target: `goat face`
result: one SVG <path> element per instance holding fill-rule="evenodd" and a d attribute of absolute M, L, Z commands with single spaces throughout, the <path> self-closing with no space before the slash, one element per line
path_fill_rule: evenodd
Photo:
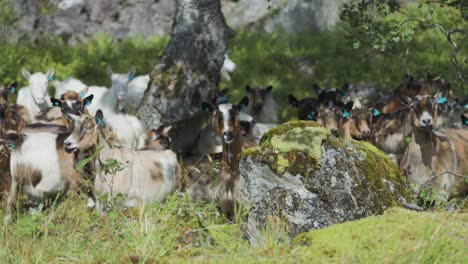
<path fill-rule="evenodd" d="M 239 112 L 247 107 L 249 103 L 248 97 L 244 97 L 237 105 L 228 103 L 225 103 L 214 106 L 210 104 L 206 103 L 202 103 L 202 109 L 205 111 L 211 112 L 213 115 L 217 135 L 223 138 L 224 143 L 231 144 L 241 133 L 241 129 L 239 121 Z"/>
<path fill-rule="evenodd" d="M 432 96 L 426 95 L 418 95 L 410 102 L 411 114 L 411 119 L 413 128 L 421 130 L 425 130 L 429 131 L 436 127 L 436 124 L 438 112 L 437 101 Z"/>
<path fill-rule="evenodd" d="M 53 79 L 54 73 L 54 69 L 49 70 L 46 74 L 40 73 L 36 73 L 31 75 L 26 69 L 22 69 L 22 73 L 24 78 L 28 80 L 29 84 L 29 88 L 32 95 L 33 99 L 36 104 L 43 104 L 48 94 L 48 81 Z"/>
<path fill-rule="evenodd" d="M 64 144 L 64 148 L 66 152 L 72 153 L 71 152 L 84 151 L 96 145 L 99 133 L 99 129 L 104 126 L 103 115 L 102 111 L 98 110 L 94 118 L 88 115 L 84 115 L 71 117 L 70 115 L 66 115 L 73 120 L 72 123 L 72 130 L 69 136 L 65 139 Z"/>
<path fill-rule="evenodd" d="M 298 119 L 300 120 L 304 120 L 317 121 L 318 111 L 316 110 L 318 105 L 318 103 L 316 99 L 312 98 L 305 98 L 301 100 L 296 99 L 291 93 L 288 98 L 291 105 L 293 107 L 298 109 Z"/>
<path fill-rule="evenodd" d="M 112 82 L 112 88 L 111 88 L 114 93 L 116 97 L 118 102 L 125 100 L 128 92 L 128 85 L 130 81 L 134 78 L 135 72 L 136 70 L 134 66 L 132 66 L 129 72 L 125 74 L 121 74 L 113 73 L 113 72 L 110 66 L 108 66 L 107 69 L 107 73 L 110 78 Z"/>
<path fill-rule="evenodd" d="M 353 109 L 353 102 L 349 102 L 341 109 L 342 113 L 342 120 L 343 134 L 352 138 L 356 140 L 369 140 L 371 137 L 371 129 L 372 115 L 370 110 L 366 109 Z"/>
<path fill-rule="evenodd" d="M 61 95 L 60 99 L 51 98 L 52 105 L 61 108 L 62 113 L 78 116 L 87 113 L 86 106 L 90 105 L 92 101 L 94 96 L 92 94 L 82 99 L 79 94 L 73 91 L 68 91 Z"/>
<path fill-rule="evenodd" d="M 268 86 L 268 87 L 264 89 L 258 88 L 251 88 L 250 86 L 246 86 L 246 89 L 247 95 L 249 99 L 249 106 L 247 110 L 247 111 L 250 115 L 254 116 L 260 112 L 263 108 L 265 101 L 271 97 L 272 86 Z"/>
<path fill-rule="evenodd" d="M 338 107 L 333 106 L 331 107 L 321 107 L 319 111 L 318 112 L 318 116 L 316 120 L 319 124 L 329 130 L 334 136 L 338 136 L 339 135 L 338 130 L 338 125 L 339 115 L 340 111 Z"/>
<path fill-rule="evenodd" d="M 146 146 L 152 148 L 169 149 L 172 140 L 170 136 L 170 130 L 172 129 L 172 125 L 167 127 L 163 125 L 158 128 L 159 129 L 153 130 L 151 130 L 147 131 L 147 141 Z"/>

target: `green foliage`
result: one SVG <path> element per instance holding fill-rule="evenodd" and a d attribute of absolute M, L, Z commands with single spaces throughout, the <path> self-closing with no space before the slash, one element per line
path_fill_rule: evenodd
<path fill-rule="evenodd" d="M 77 78 L 90 85 L 106 86 L 110 86 L 110 80 L 107 75 L 105 70 L 107 65 L 111 65 L 115 72 L 127 72 L 133 64 L 137 69 L 137 74 L 148 74 L 152 69 L 155 62 L 162 52 L 169 38 L 154 37 L 148 38 L 140 36 L 118 42 L 111 37 L 103 34 L 98 34 L 86 44 L 81 44 L 71 47 L 62 40 L 49 37 L 45 37 L 41 42 L 33 43 L 25 40 L 15 43 L 4 41 L 0 41 L 0 57 L 3 61 L 0 65 L 0 83 L 4 83 L 18 81 L 20 85 L 24 86 L 28 83 L 21 75 L 21 68 L 25 68 L 32 72 L 44 72 L 53 67 L 55 68 L 55 79 L 61 80 L 71 76 Z"/>
<path fill-rule="evenodd" d="M 13 5 L 12 0 L 0 0 L 0 27 L 13 27 L 15 26 L 17 21 L 18 21 L 19 16 L 18 11 L 14 9 Z M 3 29 L 4 28 L 0 29 L 3 30 Z"/>
<path fill-rule="evenodd" d="M 356 49 L 362 49 L 371 56 L 378 52 L 387 56 L 399 56 L 402 60 L 402 66 L 406 71 L 406 60 L 415 50 L 424 47 L 423 51 L 429 54 L 435 48 L 425 44 L 428 42 L 437 45 L 436 49 L 451 52 L 448 58 L 452 64 L 450 68 L 452 72 L 457 74 L 456 83 L 467 88 L 468 84 L 467 46 L 468 38 L 468 2 L 461 0 L 441 0 L 435 1 L 421 0 L 417 1 L 417 5 L 411 4 L 402 4 L 397 1 L 386 1 L 382 0 L 360 1 L 354 0 L 343 5 L 341 18 L 347 25 L 346 38 L 348 45 Z M 437 63 L 440 59 L 433 62 Z"/>

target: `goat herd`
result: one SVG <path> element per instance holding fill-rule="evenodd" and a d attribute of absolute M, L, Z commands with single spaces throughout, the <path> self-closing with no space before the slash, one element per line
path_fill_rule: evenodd
<path fill-rule="evenodd" d="M 106 212 L 106 202 L 121 193 L 124 197 L 124 206 L 141 207 L 153 201 L 161 201 L 177 187 L 181 177 L 181 170 L 174 145 L 171 141 L 171 127 L 161 127 L 156 130 L 146 130 L 138 118 L 130 114 L 135 112 L 139 106 L 149 81 L 149 75 L 135 77 L 135 68 L 124 74 L 115 74 L 109 66 L 106 71 L 112 81 L 112 88 L 88 86 L 76 79 L 69 78 L 61 82 L 53 81 L 54 70 L 32 74 L 23 68 L 22 75 L 29 81 L 29 86 L 19 89 L 16 104 L 9 103 L 9 95 L 17 91 L 17 84 L 0 86 L 0 128 L 2 138 L 0 142 L 0 192 L 9 189 L 5 222 L 11 220 L 13 207 L 19 199 L 18 190 L 27 195 L 25 203 L 31 212 L 43 209 L 45 200 L 60 193 L 78 191 L 83 180 L 94 181 L 94 188 L 89 193 L 88 207 L 94 207 L 101 213 Z M 391 94 L 385 95 L 379 93 L 372 87 L 360 89 L 347 85 L 340 89 L 321 90 L 317 85 L 312 86 L 317 97 L 298 99 L 293 95 L 288 95 L 289 103 L 298 111 L 298 119 L 315 121 L 329 130 L 336 137 L 369 141 L 389 155 L 397 163 L 409 182 L 419 188 L 430 184 L 447 198 L 466 195 L 468 190 L 468 103 L 467 98 L 457 98 L 451 93 L 449 84 L 441 78 L 429 75 L 421 81 L 410 77 Z M 239 155 L 242 149 L 258 144 L 260 136 L 278 124 L 278 109 L 270 86 L 266 88 L 246 88 L 247 95 L 237 104 L 228 103 L 227 90 L 219 91 L 212 102 L 205 102 L 201 105 L 202 113 L 209 113 L 209 123 L 204 137 L 212 148 L 203 150 L 200 154 L 222 153 L 219 174 L 220 183 L 213 197 L 224 204 L 228 211 L 233 198 L 233 189 L 239 174 Z M 55 98 L 50 98 L 48 91 L 49 81 L 55 85 Z M 112 160 L 119 161 L 117 170 L 108 170 L 108 164 Z"/>

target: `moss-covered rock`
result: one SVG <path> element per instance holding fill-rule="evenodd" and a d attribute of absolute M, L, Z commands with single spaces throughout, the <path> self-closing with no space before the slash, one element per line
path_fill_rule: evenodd
<path fill-rule="evenodd" d="M 468 260 L 466 248 L 468 228 L 466 224 L 468 217 L 467 213 L 427 212 L 414 212 L 399 208 L 392 208 L 380 216 L 374 216 L 364 219 L 336 225 L 320 230 L 316 230 L 298 235 L 291 243 L 295 250 L 295 254 L 303 257 L 311 263 L 323 262 L 338 263 L 423 263 L 464 263 Z M 360 254 L 356 252 L 365 252 L 365 254 Z"/>
<path fill-rule="evenodd" d="M 396 165 L 370 143 L 336 138 L 315 122 L 293 121 L 281 125 L 265 134 L 259 146 L 244 151 L 240 163 L 240 179 L 236 189 L 237 196 L 241 202 L 252 206 L 246 228 L 247 235 L 252 243 L 256 243 L 255 238 L 259 233 L 268 215 L 278 215 L 285 219 L 289 225 L 290 236 L 309 230 L 321 228 L 334 224 L 382 213 L 388 208 L 397 205 L 408 198 L 409 194 L 406 190 L 406 184 Z"/>

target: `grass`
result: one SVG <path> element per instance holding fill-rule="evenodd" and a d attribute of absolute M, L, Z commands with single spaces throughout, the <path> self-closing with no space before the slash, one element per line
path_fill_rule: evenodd
<path fill-rule="evenodd" d="M 468 236 L 468 213 L 425 212 L 418 213 L 396 208 L 390 209 L 383 215 L 346 223 L 300 235 L 290 243 L 286 232 L 287 226 L 276 218 L 269 218 L 259 245 L 252 246 L 243 238 L 241 228 L 245 222 L 245 218 L 233 223 L 228 223 L 212 204 L 192 203 L 185 195 L 178 193 L 169 197 L 165 204 L 155 204 L 148 207 L 143 211 L 133 210 L 113 210 L 105 217 L 100 217 L 94 212 L 88 212 L 86 208 L 86 197 L 74 196 L 40 214 L 32 215 L 20 214 L 16 221 L 8 226 L 0 224 L 0 259 L 5 263 L 149 263 L 161 262 L 182 263 L 190 262 L 199 263 L 251 263 L 290 262 L 309 263 L 313 262 L 368 263 L 466 263 Z M 1 218 L 4 211 L 0 211 Z"/>

